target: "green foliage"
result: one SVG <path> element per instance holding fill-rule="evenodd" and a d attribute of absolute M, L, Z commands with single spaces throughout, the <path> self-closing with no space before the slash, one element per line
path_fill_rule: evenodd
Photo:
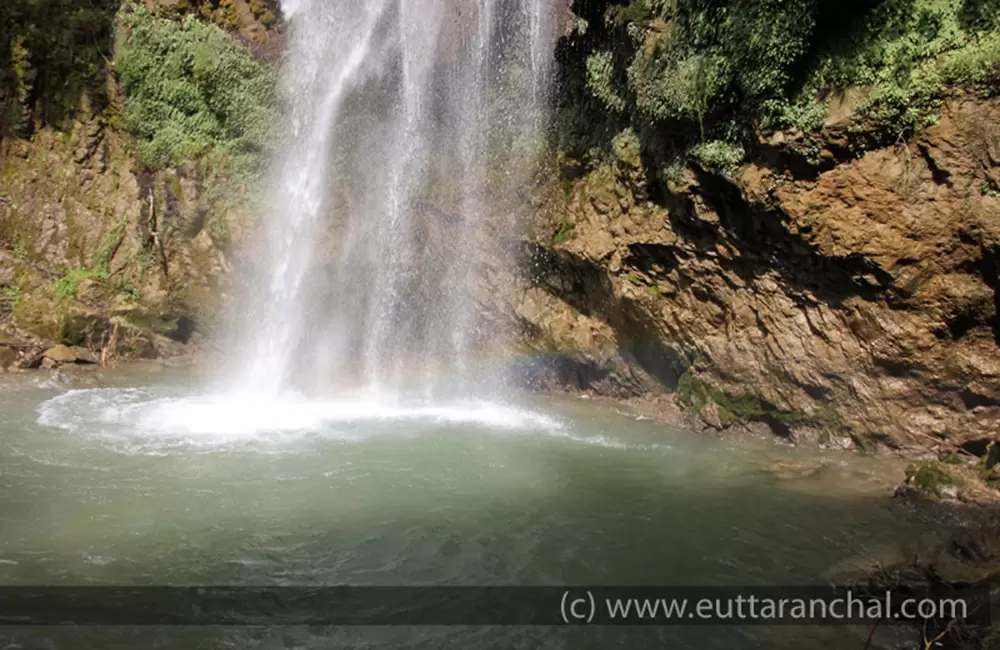
<path fill-rule="evenodd" d="M 662 167 L 662 180 L 666 183 L 667 189 L 673 192 L 679 192 L 684 186 L 686 179 L 686 174 L 684 162 L 678 159 L 674 159 Z"/>
<path fill-rule="evenodd" d="M 25 35 L 17 34 L 11 38 L 9 53 L 9 65 L 0 72 L 3 78 L 0 93 L 0 135 L 24 132 L 29 116 L 29 99 L 35 72 L 30 63 L 30 56 L 25 44 Z"/>
<path fill-rule="evenodd" d="M 140 159 L 149 168 L 159 168 L 210 152 L 229 158 L 235 170 L 251 168 L 270 143 L 271 128 L 277 123 L 276 71 L 270 66 L 255 59 L 247 48 L 219 28 L 190 17 L 178 22 L 159 17 L 141 7 L 130 7 L 119 15 L 116 44 L 118 73 L 126 93 L 126 120 L 138 138 Z"/>
<path fill-rule="evenodd" d="M 22 291 L 21 287 L 17 285 L 14 285 L 3 288 L 0 292 L 0 297 L 3 297 L 9 303 L 11 311 L 16 310 L 21 296 Z"/>
<path fill-rule="evenodd" d="M 54 296 L 61 302 L 65 302 L 76 298 L 80 283 L 88 279 L 103 277 L 103 275 L 98 271 L 87 269 L 74 268 L 58 279 L 52 285 L 52 291 Z"/>
<path fill-rule="evenodd" d="M 974 41 L 959 49 L 948 53 L 941 59 L 941 71 L 946 81 L 950 83 L 966 85 L 980 90 L 988 94 L 995 94 L 999 91 L 997 84 L 989 82 L 990 75 L 1000 73 L 1000 32 L 994 31 L 976 36 Z"/>
<path fill-rule="evenodd" d="M 702 381 L 689 369 L 678 378 L 677 393 L 682 402 L 686 404 L 696 414 L 713 401 L 712 390 L 710 386 Z"/>
<path fill-rule="evenodd" d="M 651 0 L 631 0 L 630 4 L 623 6 L 612 6 L 609 10 L 609 20 L 625 23 L 642 23 L 651 20 L 655 15 L 651 2 Z"/>
<path fill-rule="evenodd" d="M 607 107 L 616 112 L 623 112 L 627 106 L 627 102 L 625 98 L 617 93 L 615 89 L 614 72 L 614 55 L 609 50 L 593 53 L 587 60 L 587 85 L 593 95 L 604 102 Z"/>
<path fill-rule="evenodd" d="M 94 257 L 92 263 L 93 268 L 100 274 L 107 275 L 110 271 L 111 262 L 114 255 L 123 238 L 128 225 L 128 220 L 125 219 L 107 233 L 100 247 Z"/>
<path fill-rule="evenodd" d="M 138 303 L 141 299 L 141 289 L 130 281 L 125 281 L 120 288 L 120 292 L 127 302 L 132 303 Z"/>
<path fill-rule="evenodd" d="M 599 3 L 580 9 L 593 26 L 594 13 L 604 12 L 600 32 L 569 39 L 574 52 L 567 59 L 584 61 L 584 70 L 566 70 L 563 78 L 585 77 L 584 96 L 562 101 L 559 126 L 576 128 L 579 137 L 560 136 L 560 142 L 581 145 L 568 153 L 579 156 L 593 147 L 594 134 L 606 133 L 602 152 L 609 153 L 610 135 L 629 125 L 642 137 L 643 155 L 661 169 L 686 152 L 714 171 L 729 172 L 743 159 L 739 147 L 749 148 L 760 135 L 783 129 L 811 132 L 820 128 L 828 117 L 831 100 L 850 100 L 838 108 L 838 115 L 853 116 L 855 127 L 873 133 L 865 142 L 892 142 L 934 122 L 943 100 L 958 85 L 986 94 L 996 94 L 1000 73 L 1000 0 L 849 0 L 843 4 L 813 0 L 637 0 L 629 4 Z M 578 93 L 581 89 L 569 82 L 563 92 Z M 597 100 L 600 116 L 587 99 Z"/>
<path fill-rule="evenodd" d="M 693 54 L 673 63 L 665 71 L 663 62 L 655 59 L 648 59 L 640 55 L 629 69 L 629 78 L 634 87 L 637 108 L 654 119 L 667 120 L 697 120 L 700 131 L 704 134 L 704 120 L 714 103 L 718 101 L 730 82 L 725 60 L 719 56 L 711 54 Z"/>
<path fill-rule="evenodd" d="M 551 246 L 557 246 L 569 240 L 571 237 L 575 228 L 575 224 L 568 222 L 563 222 L 559 227 L 557 231 L 554 235 L 551 241 Z"/>
<path fill-rule="evenodd" d="M 828 89 L 860 86 L 870 88 L 869 97 L 858 106 L 859 115 L 891 134 L 907 134 L 934 122 L 948 83 L 974 83 L 985 76 L 991 55 L 989 34 L 984 48 L 978 32 L 965 27 L 961 16 L 963 0 L 883 0 L 871 11 L 858 17 L 849 33 L 852 38 L 833 41 L 828 50 L 816 62 L 805 85 L 806 92 L 822 92 Z M 996 64 L 997 58 L 994 51 L 992 63 Z"/>
<path fill-rule="evenodd" d="M 732 176 L 745 158 L 745 153 L 741 145 L 721 140 L 715 140 L 699 144 L 692 148 L 691 153 L 696 160 L 706 169 L 727 176 Z"/>
<path fill-rule="evenodd" d="M 905 472 L 908 483 L 923 492 L 940 496 L 942 495 L 943 488 L 957 486 L 960 481 L 948 470 L 947 465 L 939 461 L 924 461 L 907 466 Z"/>
<path fill-rule="evenodd" d="M 639 139 L 633 129 L 629 128 L 618 134 L 612 141 L 612 150 L 617 160 L 621 163 L 628 166 L 637 168 L 641 166 L 641 144 Z"/>

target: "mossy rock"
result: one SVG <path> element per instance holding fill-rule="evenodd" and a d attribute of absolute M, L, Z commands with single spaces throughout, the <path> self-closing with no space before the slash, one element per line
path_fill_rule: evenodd
<path fill-rule="evenodd" d="M 946 463 L 936 461 L 925 461 L 909 465 L 905 471 L 907 484 L 925 494 L 941 497 L 950 491 L 948 488 L 956 488 L 960 485 L 960 481 L 949 469 Z"/>
<path fill-rule="evenodd" d="M 986 470 L 996 470 L 1000 465 L 1000 440 L 995 440 L 988 445 L 984 460 L 984 465 Z"/>

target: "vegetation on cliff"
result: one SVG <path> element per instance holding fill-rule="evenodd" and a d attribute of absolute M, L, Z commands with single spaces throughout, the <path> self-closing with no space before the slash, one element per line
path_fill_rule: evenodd
<path fill-rule="evenodd" d="M 564 95 L 560 127 L 562 148 L 578 156 L 607 143 L 610 135 L 630 125 L 640 133 L 645 150 L 664 165 L 685 154 L 714 167 L 736 165 L 760 137 L 778 130 L 813 131 L 835 118 L 845 103 L 865 135 L 858 143 L 893 142 L 934 121 L 943 98 L 959 89 L 986 94 L 996 93 L 1000 52 L 1000 6 L 997 0 L 855 0 L 845 3 L 826 3 L 815 0 L 633 0 L 627 5 L 605 2 L 577 2 L 578 22 L 562 51 Z M 607 125 L 603 133 L 593 128 L 594 123 Z"/>
<path fill-rule="evenodd" d="M 116 68 L 126 95 L 126 115 L 128 126 L 138 136 L 140 161 L 149 168 L 159 168 L 209 153 L 223 155 L 237 169 L 252 167 L 269 144 L 269 135 L 277 122 L 277 76 L 274 67 L 254 58 L 248 48 L 218 27 L 189 16 L 180 22 L 158 16 L 142 7 L 132 7 L 119 15 L 116 45 Z"/>
<path fill-rule="evenodd" d="M 107 350 L 107 357 L 160 355 L 190 337 L 195 325 L 207 329 L 215 314 L 231 241 L 251 215 L 256 174 L 278 120 L 276 66 L 263 55 L 275 18 L 270 0 L 94 0 L 85 4 L 60 0 L 14 0 L 0 5 L 0 272 L 0 331 L 16 340 L 35 341 L 21 346 L 20 358 L 0 363 L 38 364 L 38 345 L 55 342 Z"/>
<path fill-rule="evenodd" d="M 1000 99 L 1000 4 L 995 0 L 855 0 L 841 4 L 804 0 L 657 0 L 622 2 L 577 0 L 558 50 L 559 86 L 550 143 L 558 166 L 532 228 L 532 303 L 519 313 L 553 342 L 598 363 L 611 356 L 629 368 L 600 385 L 642 392 L 672 392 L 703 425 L 716 429 L 755 420 L 794 440 L 831 440 L 831 444 L 957 447 L 993 438 L 1000 405 L 996 351 L 1000 337 L 997 216 L 1000 212 L 1000 131 L 996 128 Z"/>
<path fill-rule="evenodd" d="M 69 128 L 83 101 L 89 110 L 99 112 L 108 104 L 107 70 L 110 58 L 114 15 L 121 0 L 95 0 L 85 3 L 68 0 L 4 0 L 0 5 L 0 137 L 29 135 L 36 124 Z"/>

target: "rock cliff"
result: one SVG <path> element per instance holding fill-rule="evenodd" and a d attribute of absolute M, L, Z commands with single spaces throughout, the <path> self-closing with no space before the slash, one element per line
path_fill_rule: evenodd
<path fill-rule="evenodd" d="M 43 350 L 59 343 L 97 351 L 101 364 L 124 358 L 190 355 L 212 330 L 229 285 L 230 255 L 254 211 L 253 175 L 234 169 L 231 159 L 208 147 L 177 149 L 180 154 L 152 159 L 162 151 L 157 134 L 147 132 L 148 114 L 158 114 L 177 97 L 157 103 L 154 84 L 206 95 L 205 73 L 199 80 L 194 51 L 171 80 L 141 72 L 125 89 L 122 82 L 123 59 L 135 69 L 145 52 L 123 49 L 133 29 L 148 28 L 140 37 L 174 38 L 178 48 L 214 45 L 226 55 L 253 47 L 265 56 L 275 17 L 263 2 L 98 3 L 91 13 L 59 1 L 40 14 L 32 3 L 15 3 L 5 8 L 4 52 L 17 74 L 4 76 L 0 94 L 5 116 L 16 115 L 0 126 L 0 367 L 35 367 L 44 362 Z M 178 38 L 185 17 L 197 15 L 231 30 L 229 37 L 210 22 L 185 43 Z M 67 71 L 66 86 L 55 91 L 43 83 L 50 75 Z M 153 125 L 169 135 L 174 125 L 164 120 Z M 62 33 L 53 42 L 40 27 Z"/>
<path fill-rule="evenodd" d="M 726 3 L 728 11 L 692 3 L 575 2 L 576 16 L 559 49 L 560 83 L 550 160 L 522 250 L 527 271 L 512 306 L 526 345 L 551 360 L 531 377 L 538 384 L 619 396 L 669 395 L 704 427 L 763 424 L 783 436 L 825 444 L 983 450 L 995 438 L 1000 416 L 997 236 L 1000 230 L 1000 101 L 996 96 L 1000 47 L 995 14 L 983 3 L 892 2 L 849 4 L 833 15 L 817 4 Z"/>
<path fill-rule="evenodd" d="M 845 134 L 833 124 L 821 133 L 823 164 L 808 164 L 796 141 L 779 134 L 761 142 L 761 158 L 725 176 L 691 164 L 658 202 L 650 199 L 640 158 L 626 154 L 555 190 L 534 224 L 539 235 L 527 244 L 532 273 L 516 309 L 530 331 L 551 347 L 581 352 L 594 367 L 618 368 L 614 381 L 593 373 L 579 387 L 627 394 L 648 390 L 676 391 L 717 428 L 740 419 L 764 420 L 781 432 L 848 434 L 892 445 L 924 446 L 941 437 L 976 448 L 994 437 L 1000 415 L 1000 356 L 997 344 L 998 237 L 1000 233 L 1000 100 L 957 99 L 945 105 L 939 123 L 908 141 L 850 157 L 840 148 Z"/>

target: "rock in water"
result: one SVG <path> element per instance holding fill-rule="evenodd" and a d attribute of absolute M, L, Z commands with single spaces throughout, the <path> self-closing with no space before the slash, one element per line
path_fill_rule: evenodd
<path fill-rule="evenodd" d="M 71 363 L 98 364 L 99 360 L 90 350 L 80 347 L 71 347 L 64 345 L 57 345 L 45 351 L 42 355 L 43 360 L 48 360 L 56 364 Z"/>
<path fill-rule="evenodd" d="M 19 354 L 15 349 L 4 346 L 0 346 L 0 371 L 3 371 L 14 365 L 19 359 Z"/>
<path fill-rule="evenodd" d="M 76 353 L 74 349 L 64 345 L 57 345 L 43 352 L 42 357 L 58 363 L 71 363 L 76 361 Z"/>
<path fill-rule="evenodd" d="M 76 353 L 76 363 L 95 364 L 99 364 L 100 360 L 90 349 L 82 347 L 73 348 Z"/>

